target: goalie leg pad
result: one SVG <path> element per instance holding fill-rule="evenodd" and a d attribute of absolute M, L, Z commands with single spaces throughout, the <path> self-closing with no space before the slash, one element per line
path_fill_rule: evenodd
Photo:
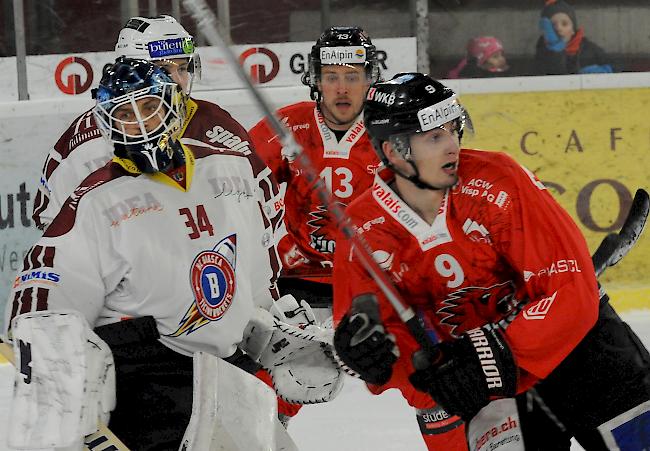
<path fill-rule="evenodd" d="M 42 311 L 23 314 L 13 318 L 12 325 L 17 370 L 8 444 L 14 448 L 47 448 L 72 446 L 97 430 L 98 421 L 106 422 L 109 414 L 115 407 L 115 376 L 113 358 L 109 347 L 90 328 L 82 314 L 72 311 Z"/>
<path fill-rule="evenodd" d="M 189 451 L 198 451 L 215 449 L 251 450 L 268 448 L 269 444 L 274 442 L 275 429 L 277 420 L 276 398 L 271 388 L 253 376 L 217 357 L 198 351 L 194 356 L 194 385 L 192 415 L 180 448 Z M 212 444 L 219 444 L 220 448 L 215 448 Z"/>

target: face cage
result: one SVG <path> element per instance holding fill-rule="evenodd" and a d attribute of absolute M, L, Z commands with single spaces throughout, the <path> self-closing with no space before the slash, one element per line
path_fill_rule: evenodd
<path fill-rule="evenodd" d="M 176 83 L 163 83 L 154 87 L 149 87 L 123 95 L 117 98 L 98 103 L 93 110 L 101 133 L 110 143 L 122 145 L 146 143 L 157 140 L 164 134 L 172 135 L 180 129 L 185 117 L 185 103 L 183 94 Z M 151 97 L 160 100 L 158 107 L 150 116 L 142 119 L 136 100 Z M 114 117 L 113 114 L 117 108 L 130 103 L 136 116 L 136 121 L 132 122 L 123 121 Z M 160 125 L 154 130 L 147 132 L 145 125 L 146 121 L 155 117 L 157 114 L 161 119 Z M 126 133 L 125 125 L 137 124 L 140 131 L 139 135 L 130 135 Z M 161 89 L 162 93 L 151 93 L 152 89 Z M 166 110 L 165 114 L 159 115 L 163 106 Z"/>

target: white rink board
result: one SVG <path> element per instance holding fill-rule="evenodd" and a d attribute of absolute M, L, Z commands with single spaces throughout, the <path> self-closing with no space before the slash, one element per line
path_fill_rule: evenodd
<path fill-rule="evenodd" d="M 379 396 L 371 396 L 360 381 L 349 378 L 339 396 L 332 402 L 320 405 L 306 405 L 290 423 L 289 433 L 301 451 L 425 451 L 426 449 L 421 439 L 413 411 L 403 400 L 396 390 L 391 390 Z M 8 450 L 4 439 L 7 426 L 7 419 L 10 409 L 10 395 L 13 379 L 13 366 L 0 364 L 0 451 Z M 646 346 L 650 346 L 650 309 L 641 311 L 631 311 L 622 315 L 641 338 Z M 571 451 L 578 451 L 582 448 L 574 444 Z"/>
<path fill-rule="evenodd" d="M 114 61 L 116 56 L 115 52 L 91 52 L 72 54 L 30 55 L 26 57 L 27 87 L 30 99 L 69 98 L 90 98 L 90 89 L 98 84 L 104 64 Z M 301 76 L 307 65 L 307 56 L 314 42 L 307 42 L 265 43 L 250 45 L 235 45 L 230 48 L 241 62 L 245 70 L 254 76 L 264 87 L 301 86 Z M 202 66 L 202 78 L 195 83 L 194 91 L 238 89 L 244 86 L 230 66 L 223 50 L 218 47 L 207 46 L 198 48 Z M 378 60 L 384 77 L 389 78 L 399 71 L 410 71 L 416 69 L 416 39 L 411 37 L 401 38 L 380 38 L 373 41 L 377 49 Z M 0 101 L 18 100 L 16 61 L 16 57 L 1 57 L 0 62 Z"/>

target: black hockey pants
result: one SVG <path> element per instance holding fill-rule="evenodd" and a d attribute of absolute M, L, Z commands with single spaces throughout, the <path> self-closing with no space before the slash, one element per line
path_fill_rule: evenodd
<path fill-rule="evenodd" d="M 551 451 L 556 450 L 570 450 L 570 439 L 573 435 L 583 448 L 588 451 L 609 450 L 596 427 L 650 399 L 650 355 L 636 335 L 606 301 L 601 303 L 599 318 L 596 324 L 565 360 L 544 380 L 537 385 L 534 391 L 521 395 L 517 398 L 522 429 L 527 450 Z M 530 398 L 539 395 L 540 402 Z"/>
<path fill-rule="evenodd" d="M 116 385 L 117 403 L 108 426 L 131 450 L 178 450 L 191 415 L 193 387 L 193 359 L 171 350 L 158 341 L 159 336 L 154 319 L 150 317 L 144 317 L 99 327 L 94 330 L 111 347 L 116 367 Z"/>

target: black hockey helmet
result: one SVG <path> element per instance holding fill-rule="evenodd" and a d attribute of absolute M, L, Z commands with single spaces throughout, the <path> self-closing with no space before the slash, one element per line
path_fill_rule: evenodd
<path fill-rule="evenodd" d="M 379 157 L 386 166 L 393 167 L 382 150 L 382 142 L 389 141 L 397 152 L 415 168 L 416 176 L 401 175 L 421 187 L 436 189 L 421 182 L 415 166 L 411 160 L 410 135 L 438 128 L 449 122 L 453 121 L 460 140 L 466 123 L 469 119 L 465 111 L 458 101 L 455 92 L 427 75 L 419 73 L 399 73 L 387 81 L 374 84 L 368 91 L 364 107 L 364 122 L 373 146 Z"/>
<path fill-rule="evenodd" d="M 116 155 L 133 161 L 140 171 L 150 173 L 164 171 L 170 167 L 176 153 L 181 150 L 174 141 L 185 119 L 187 98 L 177 83 L 173 81 L 165 69 L 160 68 L 150 61 L 119 57 L 111 67 L 105 69 L 98 87 L 94 93 L 96 103 L 93 112 L 100 131 L 113 146 Z M 150 119 L 160 122 L 155 130 L 147 130 L 147 123 Z M 145 111 L 141 111 L 137 102 L 144 99 L 150 100 L 142 103 L 145 107 Z M 127 115 L 119 112 L 126 110 L 134 113 Z M 176 157 L 183 156 L 181 151 Z"/>
<path fill-rule="evenodd" d="M 322 65 L 338 65 L 364 64 L 367 78 L 373 83 L 379 80 L 379 67 L 376 48 L 372 43 L 370 38 L 364 30 L 357 26 L 348 26 L 346 27 L 331 27 L 324 31 L 313 46 L 308 57 L 308 70 L 302 75 L 302 83 L 310 87 L 310 95 L 313 100 L 320 101 L 320 93 L 317 84 L 320 79 Z"/>

